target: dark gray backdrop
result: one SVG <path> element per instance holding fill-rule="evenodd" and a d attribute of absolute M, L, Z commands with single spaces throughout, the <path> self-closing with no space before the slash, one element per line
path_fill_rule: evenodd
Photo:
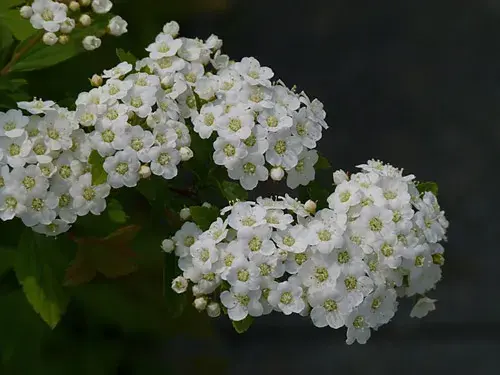
<path fill-rule="evenodd" d="M 178 359 L 188 362 L 192 351 L 205 351 L 230 358 L 230 374 L 410 374 L 442 374 L 447 371 L 481 374 L 498 373 L 500 349 L 500 314 L 498 224 L 500 110 L 497 103 L 500 97 L 500 1 L 490 0 L 449 1 L 263 0 L 233 0 L 230 11 L 219 14 L 204 14 L 183 24 L 183 32 L 193 36 L 208 36 L 212 31 L 224 39 L 224 50 L 235 59 L 253 55 L 269 67 L 290 86 L 294 84 L 324 102 L 330 127 L 319 144 L 319 149 L 336 168 L 348 169 L 374 156 L 413 173 L 420 179 L 438 181 L 440 189 L 440 201 L 451 223 L 445 256 L 444 279 L 431 296 L 438 299 L 437 310 L 421 321 L 408 318 L 409 306 L 403 305 L 393 322 L 373 334 L 367 345 L 346 346 L 344 330 L 317 329 L 309 322 L 298 317 L 271 316 L 258 319 L 248 333 L 238 337 L 226 321 L 217 322 L 221 345 L 208 348 L 204 343 L 180 345 L 184 349 L 172 351 Z"/>

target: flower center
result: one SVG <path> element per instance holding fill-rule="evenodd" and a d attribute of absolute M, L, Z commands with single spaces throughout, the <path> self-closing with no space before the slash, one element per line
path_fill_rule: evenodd
<path fill-rule="evenodd" d="M 340 200 L 341 203 L 345 203 L 350 199 L 351 195 L 352 194 L 348 191 L 343 191 L 345 192 L 341 192 L 339 196 Z"/>
<path fill-rule="evenodd" d="M 135 97 L 133 98 L 132 98 L 130 103 L 132 107 L 139 108 L 143 105 L 143 102 L 141 98 L 139 97 Z"/>
<path fill-rule="evenodd" d="M 16 208 L 17 206 L 17 199 L 16 199 L 13 197 L 8 197 L 5 199 L 5 203 L 8 208 L 8 209 L 12 209 L 12 210 Z"/>
<path fill-rule="evenodd" d="M 241 122 L 242 121 L 237 118 L 231 118 L 228 126 L 231 131 L 236 132 L 240 130 L 242 126 Z"/>
<path fill-rule="evenodd" d="M 248 76 L 254 79 L 258 79 L 260 76 L 259 72 L 257 71 L 249 71 L 248 74 Z"/>
<path fill-rule="evenodd" d="M 347 290 L 351 291 L 357 288 L 357 279 L 353 276 L 349 276 L 344 279 L 344 283 Z"/>
<path fill-rule="evenodd" d="M 44 202 L 42 199 L 38 198 L 34 198 L 31 205 L 33 210 L 39 212 L 44 208 Z"/>
<path fill-rule="evenodd" d="M 115 170 L 118 174 L 123 175 L 127 173 L 129 169 L 129 165 L 128 164 L 124 162 L 119 162 L 121 163 L 118 163 L 115 169 Z"/>
<path fill-rule="evenodd" d="M 37 155 L 44 155 L 47 149 L 45 145 L 40 143 L 33 148 L 34 153 Z"/>
<path fill-rule="evenodd" d="M 136 151 L 139 151 L 143 149 L 144 145 L 143 141 L 141 139 L 137 138 L 136 138 L 131 141 L 131 148 Z"/>
<path fill-rule="evenodd" d="M 228 157 L 231 157 L 235 155 L 236 151 L 236 150 L 234 146 L 230 144 L 226 144 L 223 149 L 224 154 Z"/>
<path fill-rule="evenodd" d="M 277 154 L 282 155 L 286 152 L 287 148 L 286 142 L 283 140 L 278 140 L 275 145 L 274 148 Z"/>
<path fill-rule="evenodd" d="M 16 156 L 20 154 L 21 147 L 18 145 L 14 143 L 12 144 L 11 144 L 9 148 L 9 152 L 10 156 Z"/>
<path fill-rule="evenodd" d="M 215 115 L 214 117 L 213 113 L 207 113 L 204 117 L 204 121 L 205 125 L 210 126 L 212 126 L 215 120 Z"/>
<path fill-rule="evenodd" d="M 329 299 L 325 301 L 323 305 L 324 309 L 328 312 L 332 312 L 337 310 L 337 305 L 336 301 L 332 300 L 333 299 Z"/>
<path fill-rule="evenodd" d="M 216 276 L 215 273 L 211 272 L 209 273 L 204 275 L 203 278 L 205 280 L 210 281 L 214 281 Z"/>
<path fill-rule="evenodd" d="M 256 222 L 254 218 L 250 217 L 246 217 L 241 220 L 241 223 L 245 226 L 253 226 Z"/>
<path fill-rule="evenodd" d="M 247 269 L 240 269 L 237 273 L 237 279 L 241 282 L 246 282 L 250 279 L 249 278 L 250 275 Z"/>
<path fill-rule="evenodd" d="M 269 276 L 271 274 L 272 270 L 271 266 L 267 264 L 264 263 L 260 265 L 259 266 L 261 276 Z"/>
<path fill-rule="evenodd" d="M 60 167 L 59 172 L 60 176 L 64 179 L 68 179 L 72 174 L 71 168 L 67 165 L 64 165 Z"/>
<path fill-rule="evenodd" d="M 170 159 L 170 155 L 167 153 L 161 153 L 158 158 L 158 163 L 163 166 L 167 165 L 169 163 Z"/>
<path fill-rule="evenodd" d="M 400 212 L 398 211 L 394 211 L 393 214 L 393 221 L 394 223 L 398 223 L 402 218 L 402 216 Z"/>
<path fill-rule="evenodd" d="M 278 120 L 275 116 L 269 116 L 266 121 L 268 127 L 274 128 L 278 126 L 279 121 Z"/>
<path fill-rule="evenodd" d="M 36 186 L 36 182 L 35 178 L 34 178 L 30 176 L 27 176 L 23 178 L 22 183 L 24 187 L 28 190 L 30 190 Z"/>
<path fill-rule="evenodd" d="M 379 232 L 381 231 L 383 227 L 383 222 L 377 217 L 373 217 L 369 222 L 369 227 L 371 231 L 375 232 Z"/>
<path fill-rule="evenodd" d="M 243 166 L 243 170 L 245 174 L 251 174 L 251 175 L 255 174 L 256 170 L 256 166 L 252 163 L 248 162 Z"/>
<path fill-rule="evenodd" d="M 346 251 L 341 251 L 343 252 L 339 252 L 338 257 L 338 263 L 343 264 L 348 263 L 350 259 L 350 256 L 348 252 Z"/>
<path fill-rule="evenodd" d="M 303 136 L 307 134 L 307 129 L 305 125 L 301 123 L 300 123 L 296 125 L 296 129 L 297 133 L 299 136 Z"/>
<path fill-rule="evenodd" d="M 353 323 L 353 327 L 357 329 L 360 329 L 364 327 L 365 321 L 363 316 L 358 316 L 354 319 Z"/>
<path fill-rule="evenodd" d="M 298 253 L 300 254 L 295 254 L 295 262 L 300 266 L 307 261 L 308 258 L 306 254 L 302 253 Z"/>
<path fill-rule="evenodd" d="M 195 240 L 193 236 L 186 236 L 184 240 L 184 245 L 187 247 L 189 247 L 194 244 Z"/>
<path fill-rule="evenodd" d="M 316 267 L 315 276 L 316 280 L 321 283 L 325 282 L 328 279 L 329 275 L 328 270 L 324 267 L 318 267 L 317 269 Z"/>
<path fill-rule="evenodd" d="M 326 242 L 331 240 L 331 234 L 328 230 L 324 229 L 317 233 L 318 237 L 320 240 L 321 241 Z"/>
<path fill-rule="evenodd" d="M 424 263 L 424 258 L 425 260 L 424 256 L 420 255 L 418 255 L 415 259 L 415 266 L 418 267 L 423 267 Z"/>
<path fill-rule="evenodd" d="M 158 47 L 158 52 L 163 53 L 168 53 L 170 50 L 170 48 L 166 42 L 162 42 Z"/>
<path fill-rule="evenodd" d="M 110 85 L 109 89 L 109 93 L 111 96 L 115 95 L 120 92 L 120 90 L 118 86 L 116 85 Z M 116 111 L 112 110 L 113 111 L 116 113 Z"/>
<path fill-rule="evenodd" d="M 59 139 L 60 135 L 58 131 L 54 129 L 49 129 L 47 133 L 49 138 L 55 140 Z"/>
<path fill-rule="evenodd" d="M 296 241 L 295 240 L 293 237 L 287 235 L 283 238 L 283 242 L 286 246 L 290 247 L 294 245 Z"/>
<path fill-rule="evenodd" d="M 11 121 L 12 122 L 8 122 L 3 125 L 4 131 L 10 131 L 14 129 L 15 129 L 16 125 L 16 123 Z"/>
<path fill-rule="evenodd" d="M 226 255 L 224 259 L 224 263 L 226 267 L 230 267 L 232 264 L 235 258 L 234 255 L 230 254 Z"/>
<path fill-rule="evenodd" d="M 161 69 L 166 69 L 171 67 L 173 63 L 171 57 L 164 57 L 157 61 L 157 62 Z"/>
<path fill-rule="evenodd" d="M 208 261 L 210 257 L 210 253 L 208 249 L 204 248 L 200 253 L 200 259 L 204 262 Z"/>
<path fill-rule="evenodd" d="M 197 80 L 197 76 L 193 73 L 192 72 L 185 75 L 186 82 L 187 81 L 191 83 L 195 83 Z"/>
<path fill-rule="evenodd" d="M 255 252 L 260 250 L 262 245 L 262 241 L 261 239 L 257 237 L 253 237 L 249 242 L 248 245 L 251 251 Z"/>
<path fill-rule="evenodd" d="M 440 253 L 436 253 L 432 255 L 432 259 L 434 264 L 440 265 L 440 266 L 444 264 L 444 256 Z"/>
<path fill-rule="evenodd" d="M 95 197 L 96 195 L 95 190 L 91 187 L 85 187 L 83 191 L 83 198 L 88 201 L 92 201 Z"/>
<path fill-rule="evenodd" d="M 222 90 L 227 91 L 233 88 L 234 86 L 234 82 L 232 81 L 226 81 L 224 82 L 223 82 L 222 86 Z"/>
<path fill-rule="evenodd" d="M 186 105 L 191 109 L 195 109 L 196 107 L 196 98 L 193 96 L 189 96 L 186 100 Z"/>
<path fill-rule="evenodd" d="M 109 129 L 108 129 L 103 132 L 101 137 L 104 142 L 109 143 L 113 142 L 115 138 L 115 136 L 114 132 Z"/>
<path fill-rule="evenodd" d="M 383 192 L 385 193 L 383 194 L 386 199 L 389 200 L 395 199 L 397 196 L 397 194 L 395 192 L 391 191 L 385 191 L 387 192 Z"/>
<path fill-rule="evenodd" d="M 62 194 L 59 198 L 59 207 L 63 208 L 68 206 L 70 204 L 71 200 L 71 196 L 67 194 Z"/>
<path fill-rule="evenodd" d="M 41 14 L 42 19 L 47 22 L 50 21 L 51 21 L 54 19 L 54 15 L 53 12 L 49 9 L 44 9 L 42 13 Z"/>
<path fill-rule="evenodd" d="M 381 305 L 382 304 L 380 299 L 378 298 L 374 298 L 376 299 L 373 299 L 371 306 L 372 309 L 374 310 L 378 309 Z"/>
<path fill-rule="evenodd" d="M 304 160 L 302 159 L 300 160 L 299 160 L 295 168 L 296 171 L 300 173 L 303 172 L 304 168 Z"/>
<path fill-rule="evenodd" d="M 237 294 L 239 295 L 235 295 L 235 297 L 239 304 L 246 307 L 249 303 L 250 302 L 250 298 L 246 295 L 245 295 Z"/>
<path fill-rule="evenodd" d="M 242 142 L 248 147 L 252 147 L 256 144 L 257 140 L 256 136 L 253 134 L 246 139 Z"/>
<path fill-rule="evenodd" d="M 381 247 L 381 251 L 384 256 L 388 257 L 392 255 L 394 251 L 392 246 L 387 243 L 384 243 Z"/>
<path fill-rule="evenodd" d="M 289 292 L 283 292 L 280 298 L 280 302 L 285 305 L 288 305 L 293 302 L 293 297 L 291 293 Z"/>

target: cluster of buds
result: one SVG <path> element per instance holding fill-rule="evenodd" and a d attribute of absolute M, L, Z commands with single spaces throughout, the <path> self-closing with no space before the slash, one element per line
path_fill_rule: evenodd
<path fill-rule="evenodd" d="M 43 43 L 50 46 L 54 45 L 58 43 L 65 44 L 69 42 L 71 33 L 77 28 L 85 28 L 91 25 L 94 17 L 108 14 L 113 6 L 113 3 L 109 0 L 34 0 L 31 5 L 25 5 L 20 8 L 20 13 L 23 18 L 29 19 L 33 27 L 38 30 L 44 30 L 45 32 L 42 38 Z M 100 47 L 102 43 L 100 37 L 106 33 L 115 36 L 119 36 L 127 32 L 127 22 L 119 16 L 115 16 L 110 18 L 106 29 L 101 31 L 98 35 L 88 35 L 84 37 L 82 43 L 84 48 L 89 51 L 94 50 Z"/>

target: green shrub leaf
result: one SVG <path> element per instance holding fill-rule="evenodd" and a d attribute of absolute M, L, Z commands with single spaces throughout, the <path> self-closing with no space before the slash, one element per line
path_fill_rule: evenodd
<path fill-rule="evenodd" d="M 107 174 L 103 167 L 104 159 L 96 150 L 93 150 L 90 155 L 89 160 L 89 164 L 91 165 L 92 183 L 94 185 L 99 185 L 105 183 L 107 180 Z"/>
<path fill-rule="evenodd" d="M 203 230 L 207 230 L 210 226 L 217 218 L 219 214 L 219 210 L 213 207 L 209 208 L 201 206 L 191 206 L 190 209 L 192 220 Z"/>
<path fill-rule="evenodd" d="M 246 318 L 241 321 L 232 321 L 232 324 L 237 333 L 241 334 L 245 332 L 249 329 L 253 322 L 253 318 L 252 317 L 248 315 Z"/>
<path fill-rule="evenodd" d="M 418 191 L 422 194 L 424 194 L 426 192 L 432 192 L 437 198 L 438 192 L 438 187 L 437 183 L 433 182 L 419 182 L 416 184 Z"/>
<path fill-rule="evenodd" d="M 236 201 L 234 200 L 246 201 L 248 198 L 248 192 L 238 183 L 227 181 L 223 181 L 221 187 L 221 189 L 224 195 L 228 201 Z"/>

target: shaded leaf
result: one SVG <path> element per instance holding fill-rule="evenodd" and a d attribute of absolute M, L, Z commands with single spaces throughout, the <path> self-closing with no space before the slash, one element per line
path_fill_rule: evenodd
<path fill-rule="evenodd" d="M 11 32 L 14 37 L 19 40 L 22 41 L 28 38 L 37 32 L 31 24 L 29 20 L 22 18 L 18 10 L 9 10 L 0 14 L 0 23 L 6 26 Z"/>
<path fill-rule="evenodd" d="M 248 198 L 248 192 L 238 183 L 227 181 L 223 181 L 221 185 L 222 192 L 228 201 L 236 201 L 234 200 L 246 201 Z"/>
<path fill-rule="evenodd" d="M 253 322 L 253 318 L 252 317 L 248 315 L 246 318 L 241 321 L 232 321 L 232 324 L 237 333 L 241 334 L 245 332 L 249 329 Z"/>
<path fill-rule="evenodd" d="M 124 49 L 119 48 L 117 49 L 116 50 L 116 54 L 120 61 L 123 62 L 127 62 L 133 65 L 135 65 L 137 58 L 130 52 L 125 51 Z"/>
<path fill-rule="evenodd" d="M 324 156 L 320 155 L 319 156 L 318 160 L 314 166 L 316 170 L 329 169 L 331 168 L 331 166 L 328 160 Z"/>
<path fill-rule="evenodd" d="M 433 182 L 419 182 L 416 184 L 418 191 L 422 194 L 424 194 L 426 192 L 432 192 L 437 198 L 438 192 L 438 187 L 437 183 Z"/>
<path fill-rule="evenodd" d="M 119 201 L 115 199 L 113 199 L 108 203 L 107 208 L 108 215 L 111 221 L 112 221 L 119 224 L 123 224 L 127 222 L 128 217 Z"/>
<path fill-rule="evenodd" d="M 7 271 L 14 267 L 16 254 L 15 250 L 10 248 L 6 248 L 0 247 L 0 277 Z"/>
<path fill-rule="evenodd" d="M 105 183 L 107 180 L 107 174 L 103 167 L 104 159 L 96 150 L 92 150 L 92 151 L 89 157 L 89 163 L 91 167 L 92 181 L 92 185 L 99 185 Z"/>
<path fill-rule="evenodd" d="M 0 11 L 1 11 L 13 8 L 13 7 L 21 5 L 27 2 L 24 0 L 1 0 L 0 5 Z M 18 16 L 20 17 L 19 13 L 18 11 Z"/>
<path fill-rule="evenodd" d="M 219 215 L 219 210 L 214 207 L 209 208 L 201 206 L 191 206 L 190 209 L 192 220 L 203 230 L 207 230 L 210 226 L 217 218 Z"/>
<path fill-rule="evenodd" d="M 69 300 L 53 268 L 53 264 L 50 253 L 59 250 L 38 246 L 35 237 L 31 229 L 27 229 L 21 238 L 18 246 L 15 263 L 15 270 L 18 280 L 22 286 L 27 299 L 34 309 L 52 329 L 57 325 L 65 311 Z"/>

